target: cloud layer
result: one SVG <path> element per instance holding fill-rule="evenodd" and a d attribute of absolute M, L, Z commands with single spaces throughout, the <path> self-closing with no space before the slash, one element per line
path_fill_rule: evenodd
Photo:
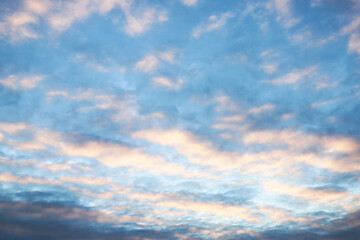
<path fill-rule="evenodd" d="M 248 240 L 293 239 L 331 240 L 340 239 L 360 239 L 360 131 L 359 8 L 357 1 L 298 1 L 292 0 L 230 1 L 226 2 L 195 0 L 159 1 L 118 0 L 70 0 L 66 1 L 10 0 L 0 2 L 0 143 L 0 239 L 60 239 L 64 240 L 105 239 L 241 239 Z"/>

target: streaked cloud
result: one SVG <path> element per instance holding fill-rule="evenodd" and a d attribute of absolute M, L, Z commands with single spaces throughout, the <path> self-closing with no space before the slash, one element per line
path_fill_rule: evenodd
<path fill-rule="evenodd" d="M 193 30 L 193 32 L 192 36 L 196 38 L 200 37 L 203 34 L 220 28 L 224 26 L 229 18 L 231 18 L 235 15 L 231 12 L 226 12 L 219 15 L 212 15 L 208 18 L 208 22 L 197 27 Z"/>
<path fill-rule="evenodd" d="M 292 10 L 292 1 L 290 0 L 273 0 L 273 1 L 268 3 L 273 4 L 277 13 L 277 20 L 281 22 L 284 26 L 288 28 L 293 26 L 297 24 L 300 20 L 298 18 L 294 17 Z"/>
<path fill-rule="evenodd" d="M 157 85 L 167 87 L 173 89 L 178 89 L 183 83 L 184 82 L 183 79 L 180 78 L 175 81 L 167 77 L 157 76 L 158 77 L 153 77 L 152 79 L 155 85 Z"/>
<path fill-rule="evenodd" d="M 163 22 L 167 21 L 167 13 L 164 11 L 158 11 L 153 8 L 146 8 L 139 14 L 135 15 L 131 13 L 130 8 L 129 2 L 124 1 L 120 4 L 122 8 L 126 17 L 126 22 L 125 29 L 126 33 L 132 36 L 143 33 L 144 32 L 149 29 L 151 25 L 157 22 Z"/>
<path fill-rule="evenodd" d="M 20 11 L 15 11 L 6 16 L 0 24 L 0 33 L 4 36 L 8 36 L 14 41 L 22 40 L 42 37 L 38 33 L 35 26 L 45 23 L 51 29 L 62 32 L 66 30 L 76 22 L 89 18 L 92 14 L 98 14 L 103 15 L 108 13 L 114 8 L 119 7 L 123 12 L 125 17 L 124 24 L 124 29 L 127 34 L 134 36 L 142 33 L 149 29 L 154 23 L 167 21 L 167 13 L 163 10 L 158 10 L 152 7 L 142 7 L 134 11 L 133 1 L 121 0 L 108 0 L 104 1 L 90 0 L 73 0 L 64 2 L 58 1 L 54 2 L 48 1 L 32 1 L 24 0 Z"/>
<path fill-rule="evenodd" d="M 275 105 L 273 104 L 267 103 L 258 107 L 251 108 L 248 112 L 251 114 L 257 114 L 261 113 L 265 111 L 269 111 L 275 108 Z"/>
<path fill-rule="evenodd" d="M 316 66 L 312 66 L 301 70 L 294 70 L 289 73 L 288 73 L 283 76 L 270 80 L 269 83 L 278 85 L 283 84 L 293 84 L 310 75 L 314 73 L 317 69 L 317 67 Z"/>
<path fill-rule="evenodd" d="M 351 34 L 349 41 L 348 47 L 349 51 L 354 52 L 358 54 L 360 54 L 360 35 L 357 31 L 356 33 Z"/>
<path fill-rule="evenodd" d="M 2 0 L 0 6 L 0 239 L 104 240 L 125 239 L 242 239 L 246 240 L 305 239 L 317 240 L 334 239 L 356 239 L 359 234 L 360 181 L 359 48 L 359 4 L 356 0 L 342 1 L 317 0 L 313 1 L 275 0 L 225 1 L 179 0 L 173 1 L 105 0 Z"/>
<path fill-rule="evenodd" d="M 1 79 L 0 78 L 0 83 L 5 86 L 11 88 L 15 90 L 20 89 L 31 89 L 35 87 L 45 78 L 43 76 L 35 75 L 10 75 L 5 78 Z"/>

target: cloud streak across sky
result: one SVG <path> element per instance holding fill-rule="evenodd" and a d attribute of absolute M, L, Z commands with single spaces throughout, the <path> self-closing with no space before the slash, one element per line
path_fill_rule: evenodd
<path fill-rule="evenodd" d="M 360 71 L 360 18 L 358 1 L 303 1 L 285 0 L 255 1 L 228 1 L 224 2 L 195 0 L 159 1 L 116 0 L 75 0 L 63 1 L 18 0 L 0 1 L 0 240 L 45 239 L 77 240 L 90 239 L 237 239 L 251 240 L 280 239 L 312 239 L 317 240 L 360 239 Z"/>

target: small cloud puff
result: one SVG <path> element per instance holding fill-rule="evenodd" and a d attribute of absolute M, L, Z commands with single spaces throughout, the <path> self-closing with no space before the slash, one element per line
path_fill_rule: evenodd
<path fill-rule="evenodd" d="M 197 4 L 197 0 L 181 0 L 182 3 L 188 6 L 192 6 Z"/>
<path fill-rule="evenodd" d="M 173 81 L 173 80 L 167 77 L 159 76 L 152 78 L 154 84 L 166 87 L 173 89 L 177 89 L 180 88 L 183 83 L 183 79 L 179 78 L 177 81 Z"/>
<path fill-rule="evenodd" d="M 143 72 L 147 73 L 152 72 L 157 69 L 157 68 L 160 63 L 159 59 L 156 57 L 152 55 L 147 55 L 149 56 L 146 56 L 135 64 L 134 70 L 142 71 Z"/>
<path fill-rule="evenodd" d="M 178 50 L 172 49 L 171 49 L 167 51 L 157 52 L 152 55 L 147 55 L 137 62 L 135 64 L 134 70 L 139 71 L 141 71 L 147 73 L 153 73 L 159 66 L 161 62 L 161 60 L 164 61 L 171 63 L 174 63 L 177 51 Z"/>

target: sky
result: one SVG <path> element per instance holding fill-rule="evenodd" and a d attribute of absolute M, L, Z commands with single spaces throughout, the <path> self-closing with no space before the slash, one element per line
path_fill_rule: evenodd
<path fill-rule="evenodd" d="M 285 239 L 296 240 L 360 240 L 360 0 L 317 0 L 307 1 L 283 0 L 0 0 L 0 239 L 9 240 L 131 240 L 220 239 L 261 240 Z"/>

